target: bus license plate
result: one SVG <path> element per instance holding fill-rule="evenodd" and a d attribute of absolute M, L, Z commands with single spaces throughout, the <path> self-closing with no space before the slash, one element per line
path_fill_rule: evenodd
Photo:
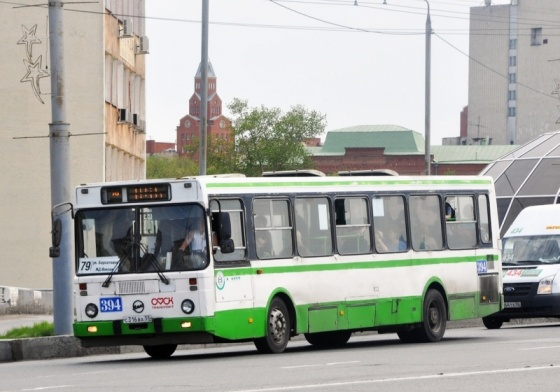
<path fill-rule="evenodd" d="M 150 322 L 152 321 L 152 317 L 147 315 L 143 315 L 141 316 L 128 316 L 123 318 L 123 323 L 127 324 L 138 323 L 143 323 Z"/>
<path fill-rule="evenodd" d="M 505 302 L 504 305 L 505 308 L 521 308 L 521 302 Z"/>

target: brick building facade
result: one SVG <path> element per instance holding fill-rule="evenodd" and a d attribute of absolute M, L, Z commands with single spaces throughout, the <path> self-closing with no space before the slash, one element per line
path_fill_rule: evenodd
<path fill-rule="evenodd" d="M 198 161 L 199 157 L 198 149 L 198 145 L 200 138 L 200 125 L 201 94 L 202 82 L 201 66 L 200 64 L 194 79 L 195 83 L 194 86 L 195 90 L 189 101 L 189 113 L 181 118 L 176 129 L 177 135 L 177 151 L 180 157 L 188 157 L 194 160 Z M 208 68 L 207 116 L 208 120 L 207 129 L 207 140 L 210 144 L 213 139 L 230 140 L 232 131 L 230 126 L 232 122 L 222 114 L 222 101 L 217 92 L 217 78 L 210 62 Z"/>

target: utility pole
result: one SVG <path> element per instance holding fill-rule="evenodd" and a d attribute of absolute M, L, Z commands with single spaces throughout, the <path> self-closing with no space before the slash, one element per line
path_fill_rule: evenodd
<path fill-rule="evenodd" d="M 64 89 L 65 85 L 63 35 L 63 3 L 59 0 L 50 0 L 48 12 L 49 22 L 49 37 L 51 72 L 51 106 L 52 120 L 49 126 L 51 190 L 51 202 L 52 208 L 59 204 L 69 202 L 71 196 L 69 166 L 69 125 L 66 121 L 66 111 Z M 72 278 L 73 274 L 72 253 L 72 222 L 69 212 L 64 212 L 60 217 L 63 229 L 60 247 L 60 257 L 52 259 L 53 281 L 53 308 L 54 330 L 55 335 L 72 334 L 73 310 Z"/>
<path fill-rule="evenodd" d="M 208 90 L 208 36 L 209 14 L 209 0 L 202 0 L 202 23 L 201 46 L 201 102 L 200 125 L 200 139 L 199 170 L 199 175 L 206 175 L 207 143 L 207 128 L 208 116 L 207 112 Z"/>
<path fill-rule="evenodd" d="M 431 74 L 431 37 L 432 31 L 430 15 L 430 6 L 428 0 L 424 0 L 427 5 L 426 34 L 425 41 L 426 39 L 425 50 L 425 164 L 426 168 L 425 171 L 426 175 L 430 175 L 430 171 L 431 163 L 430 159 L 431 155 L 430 150 L 430 112 L 431 108 L 430 106 Z"/>

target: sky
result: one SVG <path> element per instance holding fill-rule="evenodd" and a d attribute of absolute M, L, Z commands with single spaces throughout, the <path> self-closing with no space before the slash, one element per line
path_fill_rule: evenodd
<path fill-rule="evenodd" d="M 429 3 L 431 24 L 430 129 L 431 145 L 440 145 L 442 137 L 459 137 L 460 113 L 468 103 L 469 7 L 485 6 L 483 0 L 209 0 L 208 55 L 217 77 L 217 91 L 223 102 L 223 114 L 229 116 L 227 105 L 237 98 L 247 101 L 250 107 L 279 108 L 285 112 L 297 104 L 326 115 L 326 131 L 359 125 L 395 124 L 425 134 L 425 99 L 426 17 Z M 149 37 L 150 53 L 147 57 L 146 86 L 146 104 L 147 138 L 161 142 L 175 142 L 179 120 L 188 113 L 188 101 L 194 91 L 194 78 L 201 60 L 202 0 L 146 0 L 146 33 Z M 493 0 L 492 5 L 509 4 L 509 0 Z"/>

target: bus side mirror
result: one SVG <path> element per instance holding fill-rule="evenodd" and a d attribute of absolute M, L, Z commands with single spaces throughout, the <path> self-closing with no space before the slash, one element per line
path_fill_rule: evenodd
<path fill-rule="evenodd" d="M 234 242 L 231 238 L 231 223 L 229 213 L 223 212 L 213 213 L 217 229 L 217 233 L 220 249 L 223 254 L 230 253 L 234 253 Z"/>
<path fill-rule="evenodd" d="M 60 256 L 60 245 L 62 233 L 62 223 L 60 218 L 55 218 L 52 223 L 52 232 L 51 230 L 52 238 L 52 245 L 49 249 L 49 257 L 56 258 Z"/>

